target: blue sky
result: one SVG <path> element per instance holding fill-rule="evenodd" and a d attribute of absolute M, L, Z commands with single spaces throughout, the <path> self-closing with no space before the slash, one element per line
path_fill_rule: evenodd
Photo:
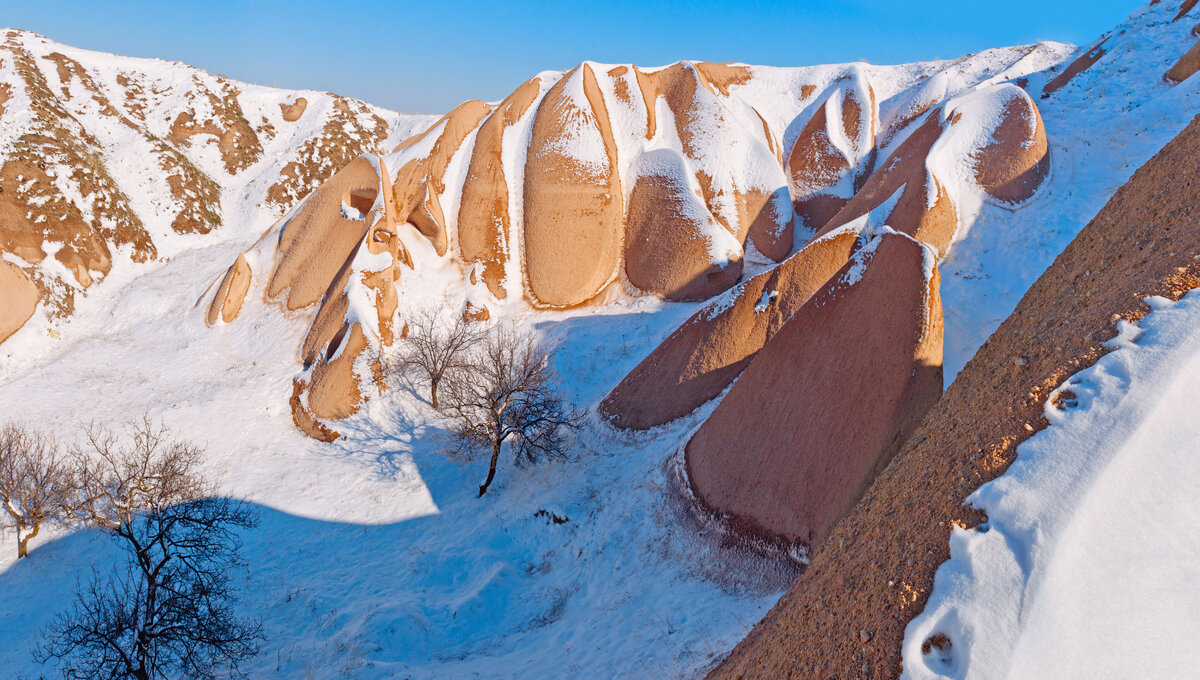
<path fill-rule="evenodd" d="M 754 0 L 731 2 L 640 0 L 580 0 L 561 2 L 388 2 L 381 0 L 333 3 L 309 1 L 112 2 L 100 0 L 39 0 L 6 4 L 0 11 L 0 25 L 29 29 L 70 45 L 130 55 L 180 60 L 240 80 L 284 87 L 329 90 L 407 112 L 443 112 L 466 98 L 499 99 L 532 74 L 542 70 L 568 68 L 585 59 L 655 65 L 686 59 L 777 65 L 802 65 L 863 60 L 878 64 L 953 57 L 991 47 L 1050 40 L 1085 44 L 1122 21 L 1143 0 L 1008 0 L 1002 4 L 977 0 L 858 0 L 854 1 Z"/>

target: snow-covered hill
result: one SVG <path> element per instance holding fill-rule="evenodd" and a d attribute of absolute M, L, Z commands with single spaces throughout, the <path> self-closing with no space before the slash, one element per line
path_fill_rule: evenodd
<path fill-rule="evenodd" d="M 257 236 L 285 210 L 361 152 L 389 149 L 434 118 L 399 114 L 324 92 L 279 90 L 232 81 L 177 62 L 122 57 L 72 48 L 22 30 L 0 30 L 0 256 L 0 278 L 28 294 L 6 294 L 0 305 L 0 343 L 38 312 L 25 336 L 41 344 L 74 309 L 80 297 L 111 275 L 123 281 L 188 249 L 219 241 Z"/>
<path fill-rule="evenodd" d="M 669 302 L 671 288 L 627 286 L 629 253 L 605 244 L 603 266 L 583 273 L 560 265 L 592 261 L 524 222 L 530 150 L 578 161 L 592 181 L 573 186 L 548 170 L 541 179 L 608 210 L 596 183 L 618 185 L 623 207 L 642 189 L 665 192 L 648 206 L 686 198 L 685 221 L 730 247 L 701 263 L 700 272 L 732 251 L 745 278 L 768 271 L 812 233 L 831 198 L 847 205 L 871 173 L 845 115 L 810 128 L 831 139 L 835 173 L 791 172 L 784 160 L 819 111 L 843 113 L 859 81 L 870 82 L 881 162 L 941 103 L 1001 89 L 1038 105 L 1050 147 L 1050 170 L 1036 194 L 1020 204 L 987 193 L 958 155 L 941 171 L 961 188 L 950 241 L 940 262 L 949 382 L 1038 276 L 1130 174 L 1187 124 L 1200 84 L 1161 80 L 1193 40 L 1163 2 L 1133 15 L 1089 68 L 1062 78 L 1074 48 L 1057 44 L 991 50 L 957 60 L 895 66 L 848 65 L 796 68 L 679 64 L 659 70 L 587 63 L 571 74 L 541 73 L 505 103 L 470 102 L 443 119 L 404 117 L 317 92 L 292 93 L 231 82 L 178 65 L 82 52 L 12 31 L 1 55 L 0 131 L 11 155 L 26 141 L 71 140 L 26 151 L 34 158 L 96 158 L 98 193 L 85 193 L 69 171 L 54 167 L 39 181 L 96 245 L 67 250 L 65 238 L 43 232 L 31 207 L 58 203 L 24 198 L 21 235 L 36 234 L 36 248 L 4 255 L 49 290 L 80 291 L 86 277 L 99 279 L 68 315 L 36 316 L 0 347 L 0 413 L 51 428 L 66 439 L 91 419 L 116 425 L 143 412 L 207 447 L 205 470 L 225 493 L 247 498 L 262 512 L 262 525 L 245 533 L 244 609 L 265 619 L 266 649 L 246 668 L 253 678 L 697 677 L 720 662 L 789 587 L 801 567 L 789 555 L 745 551 L 696 518 L 681 487 L 682 447 L 720 401 L 643 432 L 621 431 L 591 415 L 566 461 L 517 470 L 507 463 L 489 494 L 476 498 L 481 469 L 450 463 L 440 452 L 443 423 L 418 393 L 372 381 L 363 361 L 351 365 L 356 411 L 337 416 L 338 440 L 325 444 L 299 432 L 291 398 L 298 377 L 312 377 L 301 353 L 316 326 L 332 328 L 316 356 L 337 357 L 337 330 L 356 322 L 381 341 L 385 327 L 430 304 L 513 321 L 557 348 L 552 362 L 573 404 L 591 409 L 704 302 Z M 68 602 L 78 577 L 115 559 L 107 540 L 88 533 L 44 532 L 18 563 L 11 529 L 0 540 L 0 668 L 34 676 L 44 671 L 28 655 L 43 625 Z M 800 219 L 785 253 L 764 253 L 752 230 L 735 197 L 751 175 L 768 205 L 781 187 Z M 734 660 L 738 672 L 784 675 L 803 653 L 768 622 Z M 681 73 L 695 80 L 708 111 L 690 146 L 666 85 Z M 542 130 L 536 112 L 557 88 L 564 130 Z M 355 277 L 388 271 L 396 297 L 386 304 Z M 529 244 L 541 238 L 541 271 L 554 285 L 528 283 Z M 215 186 L 211 194 L 171 192 L 176 171 L 188 187 Z M 272 278 L 288 256 L 293 277 L 271 292 Z M 247 283 L 236 305 L 225 306 L 238 270 Z M 92 268 L 84 254 L 109 252 L 112 268 Z M 464 238 L 463 214 L 482 226 L 474 241 Z M 853 218 L 868 224 L 890 193 Z M 721 145 L 731 139 L 741 157 L 727 163 Z M 610 140 L 593 113 L 603 100 Z"/>

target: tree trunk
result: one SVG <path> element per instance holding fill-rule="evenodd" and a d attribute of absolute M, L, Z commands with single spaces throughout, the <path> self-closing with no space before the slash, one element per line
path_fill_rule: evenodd
<path fill-rule="evenodd" d="M 439 380 L 437 379 L 431 379 L 431 405 L 435 410 L 439 410 L 439 405 L 437 393 Z"/>
<path fill-rule="evenodd" d="M 17 533 L 18 535 L 18 560 L 28 556 L 28 546 L 29 540 L 37 535 L 41 525 L 35 524 L 31 532 L 22 537 L 21 534 L 21 527 L 18 527 Z"/>
<path fill-rule="evenodd" d="M 497 439 L 493 441 L 492 454 L 490 461 L 490 465 L 489 472 L 485 481 L 479 488 L 479 496 L 482 497 L 486 492 L 493 480 L 496 472 L 498 460 L 500 453 L 502 444 L 502 440 Z"/>

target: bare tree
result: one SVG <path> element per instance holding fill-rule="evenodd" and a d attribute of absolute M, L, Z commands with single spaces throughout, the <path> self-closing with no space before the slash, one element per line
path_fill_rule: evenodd
<path fill-rule="evenodd" d="M 509 440 L 518 466 L 547 458 L 562 458 L 566 456 L 567 433 L 580 425 L 581 416 L 567 407 L 556 385 L 556 378 L 549 366 L 549 353 L 530 336 L 522 334 L 511 326 L 497 325 L 488 332 L 480 343 L 472 348 L 465 366 L 454 371 L 447 377 L 443 413 L 451 420 L 448 456 L 469 461 L 490 454 L 489 472 L 478 494 L 483 497 L 494 478 L 504 442 Z"/>
<path fill-rule="evenodd" d="M 448 374 L 464 368 L 467 350 L 481 339 L 481 334 L 476 324 L 455 316 L 454 321 L 443 321 L 436 309 L 429 308 L 415 314 L 409 324 L 409 334 L 400 347 L 400 360 L 395 364 L 399 372 L 416 376 L 417 381 L 428 385 L 431 397 L 430 402 L 435 409 L 440 409 L 439 396 L 439 387 Z"/>
<path fill-rule="evenodd" d="M 241 564 L 239 530 L 257 525 L 256 514 L 242 502 L 213 496 L 215 490 L 197 470 L 203 450 L 190 442 L 171 439 L 168 431 L 145 418 L 130 425 L 128 442 L 123 442 L 109 430 L 94 426 L 87 430 L 84 445 L 75 449 L 81 498 L 75 513 L 85 525 L 110 531 L 125 553 L 124 566 L 107 579 L 96 574 L 79 590 L 73 607 L 59 615 L 44 634 L 46 641 L 34 654 L 42 663 L 56 658 L 65 678 L 133 678 L 139 680 L 182 677 L 208 680 L 223 672 L 231 677 L 244 677 L 237 664 L 257 653 L 261 639 L 261 623 L 238 618 L 232 609 L 236 597 L 230 582 L 231 571 Z"/>
<path fill-rule="evenodd" d="M 74 487 L 74 478 L 69 460 L 63 455 L 57 442 L 52 436 L 16 423 L 7 423 L 0 431 L 0 500 L 17 530 L 18 559 L 28 555 L 28 542 L 39 533 L 43 524 L 49 521 L 66 519 Z"/>

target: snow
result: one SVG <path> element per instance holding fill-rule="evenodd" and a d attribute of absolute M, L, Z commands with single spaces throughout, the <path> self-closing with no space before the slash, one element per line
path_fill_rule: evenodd
<path fill-rule="evenodd" d="M 1163 81 L 1163 75 L 1196 40 L 1190 32 L 1195 22 L 1171 20 L 1178 11 L 1178 3 L 1147 4 L 1112 31 L 1105 56 L 1048 98 L 1039 98 L 1043 85 L 1087 48 L 1080 49 L 1052 70 L 1032 74 L 1027 88 L 1042 114 L 1050 145 L 1051 177 L 1028 202 L 1018 207 L 987 198 L 977 205 L 959 206 L 961 225 L 966 208 L 975 213 L 939 266 L 945 321 L 944 374 L 947 386 L 987 338 L 1012 311 L 1024 293 L 1127 179 L 1190 122 L 1200 105 L 1200 78 L 1174 86 Z"/>
<path fill-rule="evenodd" d="M 1189 677 L 1200 659 L 1200 585 L 1200 534 L 1192 530 L 1200 521 L 1200 469 L 1195 456 L 1195 442 L 1200 440 L 1200 292 L 1192 291 L 1175 304 L 1161 298 L 1147 300 L 1155 310 L 1136 326 L 1124 322 L 1111 352 L 1061 385 L 1055 396 L 1066 395 L 1061 408 L 1048 401 L 1044 412 L 1051 425 L 1018 447 L 1017 459 L 1005 474 L 979 489 L 968 501 L 986 512 L 989 520 L 978 530 L 955 529 L 951 538 L 951 559 L 939 568 L 926 610 L 908 626 L 903 647 L 905 678 L 1004 678 Z M 923 655 L 921 643 L 940 632 L 952 643 L 942 653 Z"/>

